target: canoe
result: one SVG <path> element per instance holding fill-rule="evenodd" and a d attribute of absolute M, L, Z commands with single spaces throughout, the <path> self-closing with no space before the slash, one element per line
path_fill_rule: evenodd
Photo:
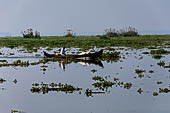
<path fill-rule="evenodd" d="M 92 53 L 84 54 L 78 55 L 80 54 L 70 54 L 63 56 L 59 54 L 59 55 L 54 54 L 50 54 L 44 51 L 43 50 L 44 54 L 44 57 L 51 58 L 78 58 L 87 57 L 93 59 L 95 59 L 101 56 L 103 52 L 103 49 L 100 50 L 100 51 Z"/>

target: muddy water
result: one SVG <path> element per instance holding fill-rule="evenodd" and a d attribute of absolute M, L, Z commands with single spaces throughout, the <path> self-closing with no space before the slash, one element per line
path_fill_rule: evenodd
<path fill-rule="evenodd" d="M 25 113 L 85 113 L 114 113 L 112 112 L 121 113 L 141 113 L 145 112 L 154 113 L 165 113 L 170 112 L 170 92 L 164 92 L 160 93 L 158 88 L 165 88 L 170 89 L 170 76 L 169 67 L 170 55 L 161 55 L 164 56 L 160 59 L 155 59 L 149 54 L 141 54 L 144 52 L 149 52 L 149 49 L 144 49 L 138 50 L 126 48 L 121 49 L 116 47 L 117 51 L 121 52 L 121 57 L 118 61 L 114 62 L 110 62 L 102 61 L 103 67 L 99 65 L 91 63 L 89 64 L 81 61 L 76 63 L 74 62 L 65 65 L 62 61 L 58 62 L 48 62 L 44 64 L 42 63 L 35 65 L 30 65 L 25 67 L 17 66 L 4 66 L 0 67 L 0 77 L 6 80 L 0 84 L 0 112 L 4 113 L 8 113 L 12 110 L 16 110 Z M 21 48 L 16 48 L 12 49 L 6 48 L 1 48 L 0 50 L 3 54 L 0 56 L 0 60 L 7 60 L 8 63 L 11 63 L 17 60 L 33 62 L 39 62 L 39 60 L 43 60 L 43 57 L 41 56 L 42 52 L 46 48 L 40 48 L 40 51 L 31 53 L 21 51 Z M 72 93 L 61 91 L 49 91 L 44 94 L 41 92 L 31 92 L 32 84 L 35 83 L 41 84 L 43 82 L 44 84 L 57 83 L 68 84 L 77 87 L 82 88 L 82 90 L 76 91 L 70 92 Z M 92 80 L 94 76 L 98 76 L 102 77 L 106 81 L 110 81 L 115 84 L 109 87 L 103 87 L 103 90 L 91 84 L 101 81 Z M 164 66 L 160 66 L 156 64 L 162 61 L 166 64 Z M 87 89 L 90 89 L 93 93 L 87 95 Z M 129 87 L 127 89 L 125 84 L 129 84 L 133 84 Z M 144 71 L 140 73 L 136 73 L 136 70 L 141 70 Z M 48 51 L 52 53 L 56 49 Z M 5 62 L 1 62 L 0 64 L 5 64 Z M 14 55 L 10 55 L 10 53 L 14 53 Z M 40 56 L 36 56 L 36 54 L 40 54 Z M 123 85 L 118 83 L 123 82 Z"/>

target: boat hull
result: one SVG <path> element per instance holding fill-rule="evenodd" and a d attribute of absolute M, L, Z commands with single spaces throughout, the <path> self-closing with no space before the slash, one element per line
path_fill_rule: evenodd
<path fill-rule="evenodd" d="M 82 55 L 70 54 L 63 56 L 62 55 L 50 54 L 44 51 L 44 57 L 51 58 L 83 58 L 83 57 L 87 58 L 88 56 L 88 58 L 95 59 L 101 56 L 103 52 L 103 49 L 98 52 L 86 54 Z"/>

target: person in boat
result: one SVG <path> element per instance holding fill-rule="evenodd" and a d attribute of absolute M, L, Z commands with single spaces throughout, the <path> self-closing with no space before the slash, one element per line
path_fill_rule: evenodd
<path fill-rule="evenodd" d="M 65 56 L 66 55 L 65 52 L 65 47 L 61 48 L 59 55 L 57 52 L 56 56 L 61 55 L 61 56 Z"/>
<path fill-rule="evenodd" d="M 77 55 L 85 55 L 91 53 L 89 51 L 87 52 L 83 52 Z"/>
<path fill-rule="evenodd" d="M 65 52 L 65 47 L 63 47 L 60 52 L 60 55 L 65 56 L 66 55 Z"/>

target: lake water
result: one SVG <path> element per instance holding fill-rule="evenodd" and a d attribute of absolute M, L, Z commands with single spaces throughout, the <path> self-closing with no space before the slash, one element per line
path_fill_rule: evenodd
<path fill-rule="evenodd" d="M 169 113 L 170 111 L 169 104 L 170 106 L 170 93 L 159 92 L 159 88 L 165 88 L 170 89 L 170 74 L 169 70 L 170 62 L 170 55 L 161 55 L 164 56 L 160 59 L 155 59 L 149 54 L 141 54 L 144 52 L 150 52 L 150 49 L 142 49 L 138 50 L 129 48 L 116 48 L 116 51 L 120 51 L 120 55 L 121 57 L 118 61 L 114 62 L 101 61 L 100 63 L 90 63 L 82 61 L 73 62 L 68 64 L 64 64 L 63 61 L 53 62 L 50 61 L 44 64 L 42 63 L 35 65 L 29 65 L 28 67 L 14 66 L 0 66 L 0 78 L 7 80 L 0 84 L 0 113 L 9 113 L 13 110 L 17 110 L 21 113 Z M 0 51 L 3 55 L 0 55 L 0 60 L 6 60 L 9 64 L 17 60 L 33 62 L 37 62 L 43 60 L 42 51 L 47 48 L 40 48 L 37 53 L 28 53 L 24 52 L 24 48 L 1 48 Z M 37 83 L 41 84 L 42 82 L 45 84 L 56 83 L 69 84 L 75 87 L 83 88 L 81 90 L 72 92 L 71 93 L 62 91 L 49 91 L 43 95 L 43 92 L 36 93 L 31 92 L 32 84 Z M 103 87 L 103 91 L 92 84 L 99 82 L 99 81 L 92 80 L 94 76 L 99 76 L 108 81 L 116 83 L 110 87 Z M 160 66 L 157 64 L 161 61 L 165 61 L 165 66 Z M 145 71 L 138 74 L 136 73 L 136 69 Z M 53 54 L 53 51 L 58 50 L 58 48 L 56 48 L 48 52 Z M 89 89 L 94 93 L 87 94 L 87 89 Z M 125 87 L 125 84 L 132 84 L 129 88 Z M 1 62 L 0 64 L 4 64 L 7 62 Z M 167 47 L 166 50 L 170 51 Z M 76 51 L 71 49 L 70 51 Z M 122 82 L 122 84 L 118 84 Z M 103 65 L 102 67 L 101 62 Z"/>

